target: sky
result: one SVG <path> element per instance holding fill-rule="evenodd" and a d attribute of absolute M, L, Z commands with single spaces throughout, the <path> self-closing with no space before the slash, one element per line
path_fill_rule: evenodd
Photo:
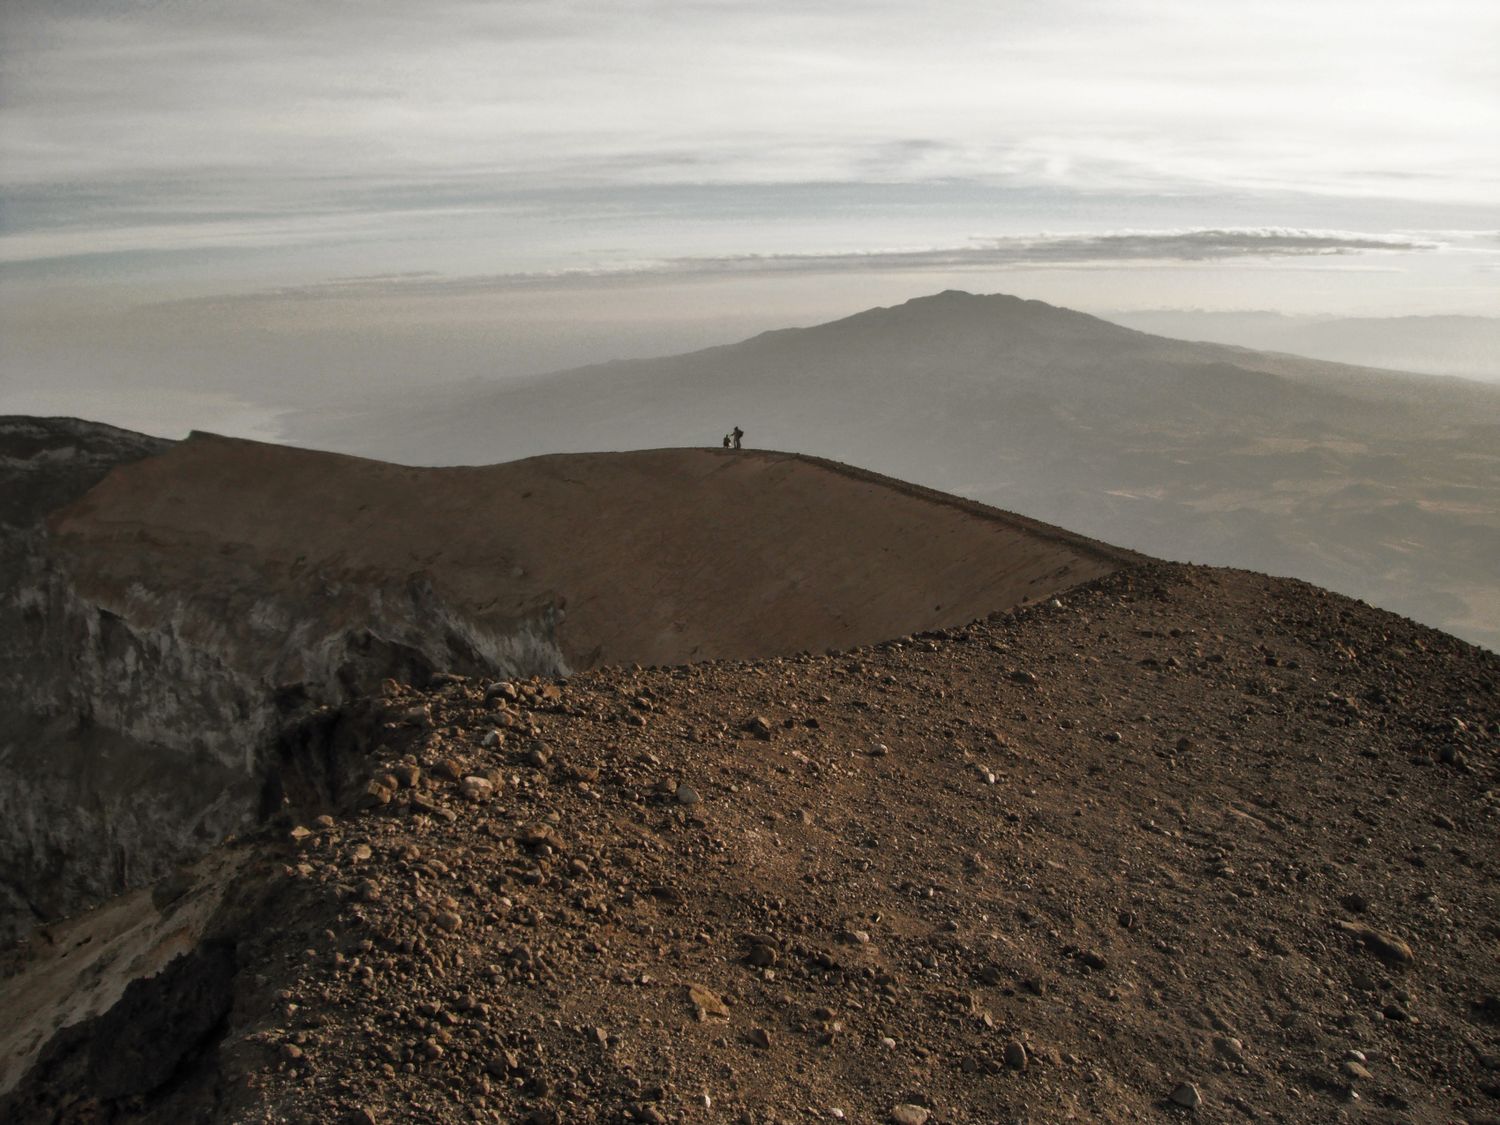
<path fill-rule="evenodd" d="M 1491 0 L 983 0 L 755 0 L 426 1 L 0 0 L 0 411 L 73 413 L 171 433 L 191 426 L 272 437 L 285 410 L 334 409 L 386 388 L 508 376 L 728 342 L 764 329 L 816 322 L 947 288 L 1014 293 L 1090 311 L 1185 307 L 1367 316 L 1500 313 L 1500 7 Z"/>

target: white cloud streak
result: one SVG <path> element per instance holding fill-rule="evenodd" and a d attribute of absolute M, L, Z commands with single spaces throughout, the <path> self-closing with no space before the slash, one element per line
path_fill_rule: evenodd
<path fill-rule="evenodd" d="M 679 281 L 700 277 L 787 274 L 945 273 L 1026 267 L 1133 266 L 1290 258 L 1323 258 L 1372 253 L 1405 254 L 1438 251 L 1443 244 L 1414 236 L 1397 237 L 1351 232 L 1270 228 L 1127 231 L 1102 234 L 1050 234 L 977 240 L 964 246 L 874 250 L 831 254 L 803 253 L 684 257 L 606 269 L 453 276 L 430 271 L 413 271 L 333 279 L 309 285 L 285 286 L 253 293 L 208 297 L 174 304 L 443 296 L 523 289 L 565 289 L 648 282 Z"/>

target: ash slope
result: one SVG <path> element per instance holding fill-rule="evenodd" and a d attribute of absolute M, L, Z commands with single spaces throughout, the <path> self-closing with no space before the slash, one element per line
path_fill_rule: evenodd
<path fill-rule="evenodd" d="M 152 880 L 279 805 L 336 784 L 338 725 L 325 711 L 393 676 L 421 680 L 437 667 L 474 675 L 552 674 L 608 662 L 651 664 L 843 647 L 971 619 L 1103 574 L 1136 556 L 1033 522 L 839 466 L 788 455 L 700 449 L 554 457 L 479 469 L 427 470 L 204 435 L 171 445 L 141 438 L 108 476 L 77 477 L 76 423 L 18 420 L 32 443 L 15 451 L 32 525 L 6 538 L 21 553 L 0 600 L 0 844 L 0 938 Z"/>
<path fill-rule="evenodd" d="M 1201 1098 L 1194 1120 L 1490 1122 L 1500 1110 L 1500 973 L 1497 969 L 1500 659 L 1447 636 L 1300 583 L 1232 571 L 1149 563 L 1012 615 L 843 655 L 588 673 L 558 684 L 448 681 L 426 692 L 392 684 L 367 706 L 385 718 L 368 736 L 375 795 L 261 842 L 232 882 L 195 955 L 219 1025 L 145 1055 L 134 1089 L 109 1065 L 139 1046 L 126 1038 L 100 1050 L 86 1026 L 53 1042 L 7 1108 L 22 1119 L 130 1112 L 149 1120 L 718 1121 L 889 1120 L 895 1105 L 918 1105 L 942 1122 L 1169 1119 L 1172 1095 Z M 189 1029 L 213 1025 L 185 996 L 186 967 L 135 1004 L 177 1004 Z M 87 918 L 45 955 L 88 972 Z"/>

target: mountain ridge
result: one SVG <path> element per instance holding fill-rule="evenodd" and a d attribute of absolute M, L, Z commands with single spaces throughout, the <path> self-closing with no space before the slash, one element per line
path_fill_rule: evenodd
<path fill-rule="evenodd" d="M 14 434 L 15 493 L 35 510 L 31 525 L 0 528 L 6 583 L 0 594 L 0 934 L 17 934 L 147 880 L 276 807 L 288 790 L 324 787 L 307 746 L 339 735 L 319 727 L 330 708 L 392 676 L 420 680 L 438 669 L 468 675 L 560 675 L 605 663 L 665 664 L 852 646 L 921 628 L 943 627 L 1049 595 L 1140 557 L 1039 522 L 831 462 L 761 450 L 667 449 L 620 454 L 557 454 L 497 466 L 418 469 L 352 456 L 197 433 L 184 442 L 126 441 L 113 466 L 104 462 L 61 492 L 51 486 L 53 461 L 78 441 L 78 423 L 0 419 L 0 444 Z M 35 436 L 52 427 L 53 448 Z"/>
<path fill-rule="evenodd" d="M 735 344 L 656 360 L 636 360 L 486 386 L 422 392 L 340 422 L 293 424 L 296 440 L 327 448 L 378 448 L 388 459 L 419 463 L 481 462 L 552 451 L 710 443 L 736 424 L 752 443 L 828 457 L 1058 523 L 1147 554 L 1291 574 L 1381 604 L 1489 645 L 1500 645 L 1500 584 L 1488 559 L 1500 546 L 1500 470 L 1491 451 L 1500 420 L 1500 388 L 1153 336 L 1081 313 L 1003 295 L 979 296 L 954 291 L 813 326 L 768 333 Z"/>

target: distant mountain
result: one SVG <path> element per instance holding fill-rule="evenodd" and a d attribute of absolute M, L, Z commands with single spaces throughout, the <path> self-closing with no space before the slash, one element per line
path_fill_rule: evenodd
<path fill-rule="evenodd" d="M 1500 382 L 1500 318 L 1446 315 L 1360 318 L 1298 317 L 1263 311 L 1229 312 L 1187 310 L 1155 310 L 1112 314 L 1108 318 L 1118 324 L 1166 336 L 1286 352 L 1329 361 Z"/>
<path fill-rule="evenodd" d="M 291 441 L 420 464 L 484 463 L 548 452 L 712 443 L 738 423 L 752 445 L 816 453 L 1025 513 L 1151 554 L 1303 577 L 1500 649 L 1500 386 L 1364 368 L 1151 335 L 1040 302 L 951 291 L 808 328 L 767 333 L 734 345 L 661 359 L 621 362 L 521 380 L 478 384 L 353 405 L 344 416 L 288 419 Z"/>

